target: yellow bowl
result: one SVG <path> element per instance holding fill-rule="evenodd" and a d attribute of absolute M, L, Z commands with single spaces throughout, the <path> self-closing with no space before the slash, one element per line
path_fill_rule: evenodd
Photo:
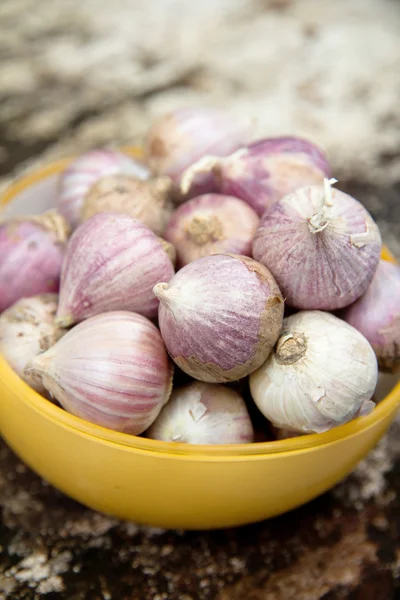
<path fill-rule="evenodd" d="M 89 507 L 120 518 L 167 528 L 205 529 L 239 525 L 262 520 L 290 510 L 314 498 L 330 488 L 349 473 L 377 442 L 393 420 L 400 397 L 400 383 L 391 391 L 369 416 L 360 418 L 323 434 L 308 435 L 281 441 L 229 446 L 199 446 L 161 442 L 114 432 L 81 420 L 49 402 L 31 389 L 0 359 L 0 431 L 5 440 L 27 465 L 60 490 Z M 58 175 L 70 161 L 64 160 L 52 164 L 18 180 L 7 189 L 0 199 L 0 204 L 7 205 L 6 212 L 30 212 L 47 208 L 51 203 Z M 135 155 L 135 149 L 124 149 Z M 392 260 L 387 251 L 383 257 Z"/>

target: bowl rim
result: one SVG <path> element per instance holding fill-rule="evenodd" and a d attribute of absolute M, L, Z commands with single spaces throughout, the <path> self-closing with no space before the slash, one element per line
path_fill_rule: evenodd
<path fill-rule="evenodd" d="M 166 442 L 114 431 L 89 422 L 69 413 L 57 405 L 52 403 L 34 390 L 17 375 L 0 354 L 0 382 L 8 389 L 9 393 L 17 396 L 32 409 L 55 424 L 71 430 L 78 434 L 106 443 L 137 451 L 156 453 L 161 456 L 175 455 L 194 459 L 205 457 L 217 460 L 224 457 L 241 459 L 240 458 L 299 452 L 338 442 L 345 438 L 356 436 L 380 423 L 395 412 L 400 402 L 400 381 L 396 384 L 388 395 L 380 401 L 369 415 L 357 418 L 343 425 L 338 426 L 326 432 L 293 437 L 288 439 L 241 444 L 211 445 L 194 445 L 172 442 Z M 45 179 L 61 173 L 75 157 L 70 156 L 24 172 L 6 187 L 0 194 L 0 209 L 14 199 L 17 195 Z M 142 153 L 138 147 L 124 146 L 117 149 L 139 159 Z M 395 262 L 394 256 L 384 247 L 383 258 Z M 0 422 L 0 433 L 3 426 Z"/>

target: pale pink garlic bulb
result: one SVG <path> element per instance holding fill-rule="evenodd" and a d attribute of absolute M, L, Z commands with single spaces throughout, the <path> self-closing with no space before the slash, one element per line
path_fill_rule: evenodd
<path fill-rule="evenodd" d="M 349 305 L 362 295 L 370 285 L 379 261 L 382 243 L 379 229 L 366 209 L 356 199 L 338 190 L 332 189 L 326 179 L 324 186 L 312 186 L 301 188 L 286 196 L 268 209 L 263 215 L 253 243 L 253 256 L 273 273 L 288 304 L 299 309 L 318 309 L 332 311 Z"/>
<path fill-rule="evenodd" d="M 284 302 L 274 278 L 267 269 L 252 259 L 242 256 L 218 254 L 197 259 L 184 267 L 167 283 L 158 283 L 153 290 L 160 301 L 159 314 L 159 324 L 163 338 L 171 357 L 184 372 L 201 381 L 217 383 L 237 380 L 246 376 L 259 367 L 266 359 L 274 346 L 282 325 Z"/>
<path fill-rule="evenodd" d="M 32 387 L 42 393 L 44 389 L 40 382 L 33 381 L 26 376 L 24 372 L 30 365 L 33 359 L 40 353 L 45 351 L 55 344 L 66 331 L 56 326 L 54 321 L 58 300 L 57 294 L 43 294 L 27 298 L 20 299 L 0 315 L 0 352 L 14 371 Z"/>
<path fill-rule="evenodd" d="M 193 382 L 193 383 L 173 391 L 170 399 L 148 431 L 147 436 L 153 439 L 193 444 L 232 444 L 249 443 L 253 441 L 254 435 L 253 428 L 245 402 L 238 393 L 227 387 L 216 384 Z"/>
<path fill-rule="evenodd" d="M 6 309 L 22 298 L 40 294 L 57 292 L 59 287 L 60 274 L 66 245 L 70 231 L 69 226 L 63 217 L 54 211 L 50 211 L 40 215 L 9 218 L 0 223 L 0 312 Z"/>
<path fill-rule="evenodd" d="M 50 349 L 33 360 L 31 368 L 27 370 L 29 375 L 42 383 L 51 395 L 56 398 L 65 410 L 85 420 L 107 428 L 136 435 L 141 433 L 151 425 L 168 399 L 172 389 L 173 368 L 170 363 L 158 329 L 146 318 L 137 314 L 122 311 L 102 314 L 89 319 L 73 328 Z"/>
<path fill-rule="evenodd" d="M 174 207 L 170 199 L 171 181 L 166 177 L 160 177 L 144 180 L 125 175 L 113 175 L 101 179 L 90 188 L 83 201 L 81 212 L 81 222 L 85 221 L 97 214 L 105 212 L 113 212 L 126 214 L 140 221 L 159 236 L 163 234 Z"/>
<path fill-rule="evenodd" d="M 101 213 L 93 217 L 78 227 L 71 238 L 62 268 L 59 305 L 57 313 L 57 322 L 64 326 L 68 326 L 94 315 L 115 310 L 127 310 L 139 313 L 151 318 L 157 315 L 158 301 L 152 291 L 155 284 L 162 279 L 168 281 L 174 275 L 174 268 L 166 248 L 167 242 L 159 238 L 146 226 L 126 215 L 113 213 Z"/>
<path fill-rule="evenodd" d="M 235 117 L 227 112 L 219 109 L 194 107 L 178 109 L 161 117 L 154 122 L 147 135 L 145 142 L 145 153 L 149 166 L 154 173 L 160 175 L 168 175 L 173 181 L 176 194 L 180 197 L 180 183 L 182 174 L 191 165 L 207 154 L 212 154 L 216 156 L 226 156 L 249 141 L 252 129 L 252 120 Z M 199 175 L 193 182 L 190 197 L 210 192 L 215 190 L 212 177 Z"/>
<path fill-rule="evenodd" d="M 59 211 L 69 222 L 74 229 L 78 225 L 84 197 L 94 183 L 100 179 L 112 175 L 121 174 L 130 175 L 140 179 L 147 179 L 150 175 L 149 169 L 138 161 L 120 152 L 109 149 L 95 149 L 77 157 L 62 174 L 60 179 L 57 202 L 57 207 Z"/>
<path fill-rule="evenodd" d="M 235 196 L 246 202 L 261 216 L 266 209 L 282 197 L 300 187 L 307 185 L 322 183 L 324 178 L 331 175 L 331 168 L 324 154 L 317 146 L 302 138 L 285 136 L 287 137 L 268 138 L 255 142 L 225 157 L 207 156 L 201 158 L 198 163 L 191 166 L 183 176 L 181 188 L 183 193 L 191 194 L 192 184 L 201 173 L 212 173 L 215 181 L 216 189 L 219 193 Z"/>
<path fill-rule="evenodd" d="M 176 247 L 179 266 L 183 266 L 202 256 L 220 253 L 231 253 L 250 256 L 252 249 L 252 243 L 259 221 L 257 214 L 244 202 L 234 197 L 217 194 L 205 194 L 192 199 L 179 206 L 172 216 L 165 232 L 165 238 Z"/>
<path fill-rule="evenodd" d="M 353 304 L 347 308 L 344 314 L 344 319 L 364 335 L 372 346 L 377 356 L 380 369 L 387 372 L 400 373 L 400 266 L 381 260 L 372 281 L 365 294 Z"/>

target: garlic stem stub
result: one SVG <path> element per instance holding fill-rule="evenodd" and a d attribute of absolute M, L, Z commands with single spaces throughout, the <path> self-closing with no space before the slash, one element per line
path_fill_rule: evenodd
<path fill-rule="evenodd" d="M 51 347 L 61 338 L 65 331 L 55 325 L 54 320 L 59 296 L 55 294 L 44 294 L 27 298 L 23 298 L 18 301 L 0 315 L 0 352 L 11 367 L 22 379 L 39 392 L 43 392 L 44 388 L 39 381 L 34 381 L 24 374 L 25 369 L 29 367 L 34 358 Z"/>
<path fill-rule="evenodd" d="M 226 156 L 249 141 L 253 128 L 251 118 L 235 117 L 222 109 L 195 107 L 178 109 L 162 116 L 153 123 L 147 135 L 145 142 L 145 154 L 147 163 L 154 174 L 170 176 L 174 184 L 176 199 L 181 201 L 184 199 L 180 192 L 180 184 L 181 176 L 188 167 L 206 154 L 212 154 L 218 156 Z M 192 181 L 190 197 L 215 191 L 213 179 L 209 174 L 205 176 L 201 174 Z"/>
<path fill-rule="evenodd" d="M 36 357 L 26 373 L 41 382 L 51 395 L 56 398 L 63 408 L 78 417 L 107 428 L 136 435 L 141 433 L 151 425 L 168 399 L 172 389 L 173 368 L 170 362 L 158 329 L 147 319 L 140 315 L 123 311 L 102 314 L 90 318 L 73 328 L 46 352 Z"/>
<path fill-rule="evenodd" d="M 382 244 L 379 229 L 366 209 L 356 200 L 347 194 L 330 187 L 335 180 L 325 180 L 324 186 L 309 186 L 301 188 L 279 200 L 264 213 L 253 242 L 253 257 L 267 267 L 273 273 L 288 305 L 300 309 L 314 309 L 331 311 L 345 307 L 357 300 L 368 288 L 378 266 Z"/>
<path fill-rule="evenodd" d="M 58 293 L 60 275 L 66 244 L 70 230 L 68 224 L 63 217 L 55 211 L 49 211 L 40 215 L 13 217 L 0 222 L 0 312 L 8 308 L 21 298 L 47 293 Z"/>
<path fill-rule="evenodd" d="M 165 249 L 165 245 L 148 227 L 126 215 L 114 213 L 101 213 L 93 217 L 78 227 L 73 234 L 69 243 L 62 268 L 59 305 L 57 313 L 57 322 L 66 327 L 94 315 L 115 310 L 127 310 L 140 313 L 149 318 L 155 317 L 158 309 L 158 301 L 151 290 L 159 280 L 169 281 L 174 273 L 173 265 Z"/>
<path fill-rule="evenodd" d="M 165 229 L 173 210 L 173 206 L 170 199 L 171 181 L 167 176 L 144 180 L 130 176 L 119 174 L 102 178 L 90 188 L 83 201 L 81 213 L 81 222 L 86 221 L 97 213 L 112 212 L 126 214 L 140 221 L 158 235 L 162 235 Z"/>
<path fill-rule="evenodd" d="M 187 169 L 182 178 L 181 189 L 183 193 L 191 194 L 192 184 L 200 174 L 212 173 L 215 181 L 216 189 L 219 193 L 235 196 L 248 203 L 261 217 L 267 208 L 289 193 L 304 185 L 322 184 L 324 177 L 330 177 L 331 169 L 326 157 L 319 148 L 307 140 L 300 138 L 286 136 L 282 137 L 262 139 L 236 151 L 226 157 L 210 156 L 204 156 L 196 163 Z"/>
<path fill-rule="evenodd" d="M 252 248 L 252 241 L 258 226 L 259 219 L 256 213 L 244 202 L 234 197 L 217 194 L 205 194 L 189 200 L 178 207 L 172 216 L 165 232 L 165 237 L 176 247 L 179 266 L 183 266 L 200 257 L 220 253 L 230 253 L 251 256 Z"/>
<path fill-rule="evenodd" d="M 94 149 L 77 157 L 62 174 L 60 178 L 57 200 L 57 207 L 59 211 L 69 222 L 74 229 L 79 224 L 83 201 L 85 196 L 93 185 L 102 178 L 118 174 L 130 175 L 139 179 L 147 179 L 150 175 L 150 171 L 145 165 L 123 153 L 110 149 Z"/>
<path fill-rule="evenodd" d="M 371 344 L 377 356 L 380 370 L 390 373 L 400 373 L 400 266 L 381 259 L 373 279 L 365 294 L 345 310 L 344 319 L 364 335 Z"/>
<path fill-rule="evenodd" d="M 373 350 L 368 341 L 355 329 L 334 315 L 320 311 L 303 311 L 284 319 L 282 331 L 274 350 L 264 364 L 250 376 L 250 386 L 251 394 L 260 411 L 277 427 L 298 432 L 309 433 L 313 432 L 320 433 L 347 422 L 360 414 L 365 414 L 373 408 L 372 398 L 377 382 L 378 371 L 376 358 Z"/>
<path fill-rule="evenodd" d="M 147 437 L 170 442 L 177 442 L 193 444 L 232 444 L 249 443 L 253 441 L 254 435 L 253 428 L 245 402 L 238 393 L 222 385 L 197 382 L 193 382 L 187 386 L 174 390 L 169 401 L 164 407 L 155 421 L 147 432 Z"/>
<path fill-rule="evenodd" d="M 160 301 L 159 312 L 159 326 L 170 356 L 185 373 L 201 381 L 213 383 L 219 383 L 238 380 L 250 374 L 264 362 L 271 351 L 279 335 L 282 323 L 284 306 L 283 298 L 273 276 L 265 267 L 248 257 L 224 254 L 219 254 L 200 258 L 183 267 L 169 282 L 158 283 L 153 290 Z"/>

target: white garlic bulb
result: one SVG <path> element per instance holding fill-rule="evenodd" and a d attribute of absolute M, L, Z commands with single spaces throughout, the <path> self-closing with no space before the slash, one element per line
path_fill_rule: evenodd
<path fill-rule="evenodd" d="M 373 405 L 370 401 L 376 387 L 378 371 L 376 358 L 373 350 L 369 343 L 357 330 L 333 315 L 319 311 L 303 311 L 284 319 L 282 332 L 274 350 L 262 367 L 250 376 L 250 388 L 252 396 L 259 409 L 275 426 L 303 433 L 316 432 L 320 433 L 370 411 Z"/>
<path fill-rule="evenodd" d="M 147 432 L 148 437 L 159 440 L 195 444 L 230 444 L 249 443 L 253 441 L 254 433 L 253 428 L 245 402 L 237 392 L 225 386 L 216 384 L 194 382 L 186 386 L 174 390 L 171 397 Z"/>
<path fill-rule="evenodd" d="M 54 320 L 57 308 L 58 298 L 57 294 L 44 294 L 19 300 L 0 315 L 0 352 L 15 372 L 33 388 L 42 393 L 44 389 L 40 382 L 31 380 L 24 372 L 36 356 L 47 350 L 57 342 L 66 331 L 56 326 Z"/>

